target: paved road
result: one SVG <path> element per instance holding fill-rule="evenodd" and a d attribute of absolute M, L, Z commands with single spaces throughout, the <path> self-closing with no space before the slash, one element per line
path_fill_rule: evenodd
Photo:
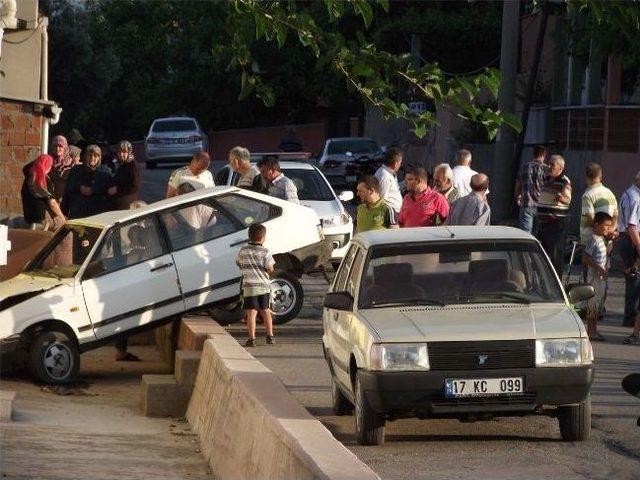
<path fill-rule="evenodd" d="M 601 330 L 609 338 L 609 342 L 595 345 L 598 368 L 592 394 L 593 405 L 592 440 L 582 443 L 565 443 L 560 440 L 556 419 L 542 417 L 515 418 L 473 423 L 461 423 L 456 420 L 401 420 L 387 424 L 387 443 L 380 447 L 366 447 L 355 445 L 353 416 L 337 417 L 331 413 L 330 377 L 322 354 L 321 302 L 328 284 L 320 277 L 308 277 L 304 280 L 306 299 L 300 318 L 276 330 L 278 344 L 272 347 L 260 346 L 251 352 L 277 374 L 291 393 L 342 442 L 384 479 L 426 478 L 453 479 L 491 478 L 496 479 L 640 479 L 640 429 L 636 425 L 636 419 L 640 414 L 640 402 L 621 390 L 620 381 L 628 373 L 640 370 L 640 347 L 622 345 L 622 338 L 629 331 L 618 326 L 621 322 L 623 286 L 618 280 L 611 289 L 607 315 Z M 167 179 L 175 166 L 143 171 L 143 199 L 153 201 L 163 197 Z M 241 341 L 245 339 L 242 324 L 228 328 Z M 212 171 L 217 171 L 224 162 L 213 162 Z"/>
<path fill-rule="evenodd" d="M 322 354 L 320 307 L 326 284 L 321 278 L 305 278 L 307 300 L 299 318 L 276 331 L 278 343 L 275 347 L 260 346 L 250 352 L 281 377 L 288 390 L 342 442 L 384 479 L 474 479 L 481 478 L 504 479 L 640 479 L 640 429 L 636 425 L 636 419 L 640 414 L 640 401 L 621 391 L 620 381 L 627 373 L 640 370 L 640 347 L 622 345 L 622 339 L 628 330 L 615 326 L 621 323 L 620 307 L 622 300 L 620 282 L 615 283 L 610 299 L 610 308 L 601 330 L 609 338 L 609 342 L 595 345 L 598 368 L 593 392 L 593 420 L 592 440 L 582 443 L 567 443 L 560 441 L 556 419 L 542 417 L 515 418 L 473 423 L 461 423 L 456 420 L 401 420 L 387 424 L 387 443 L 381 447 L 360 447 L 355 442 L 353 417 L 336 417 L 331 414 L 330 379 Z M 228 330 L 241 341 L 245 338 L 242 325 L 234 325 Z"/>

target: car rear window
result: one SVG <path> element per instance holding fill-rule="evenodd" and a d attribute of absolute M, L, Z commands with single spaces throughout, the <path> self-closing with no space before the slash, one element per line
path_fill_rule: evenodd
<path fill-rule="evenodd" d="M 197 130 L 196 124 L 193 120 L 187 119 L 182 119 L 180 120 L 166 120 L 156 121 L 153 126 L 152 131 L 155 132 L 163 132 L 186 131 L 192 131 Z"/>
<path fill-rule="evenodd" d="M 373 141 L 332 141 L 328 148 L 328 154 L 345 154 L 346 152 L 350 152 L 354 154 L 374 154 L 379 150 L 378 145 Z"/>

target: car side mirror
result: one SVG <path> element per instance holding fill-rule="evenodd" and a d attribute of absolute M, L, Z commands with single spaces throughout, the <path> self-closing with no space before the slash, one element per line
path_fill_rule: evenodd
<path fill-rule="evenodd" d="M 353 307 L 353 297 L 347 292 L 330 292 L 325 295 L 323 307 L 338 310 L 351 310 Z"/>
<path fill-rule="evenodd" d="M 569 287 L 568 286 L 567 293 L 570 303 L 574 304 L 583 301 L 588 300 L 595 295 L 595 291 L 593 286 L 584 284 L 577 284 Z"/>
<path fill-rule="evenodd" d="M 352 191 L 342 191 L 338 196 L 339 200 L 342 202 L 348 202 L 354 199 L 354 195 Z"/>

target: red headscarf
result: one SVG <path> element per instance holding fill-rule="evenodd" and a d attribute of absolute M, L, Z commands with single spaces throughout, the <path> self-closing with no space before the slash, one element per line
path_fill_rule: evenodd
<path fill-rule="evenodd" d="M 47 177 L 52 168 L 53 162 L 52 156 L 46 154 L 42 154 L 37 157 L 29 171 L 32 176 L 34 180 L 34 183 L 44 189 L 48 188 L 47 187 Z"/>

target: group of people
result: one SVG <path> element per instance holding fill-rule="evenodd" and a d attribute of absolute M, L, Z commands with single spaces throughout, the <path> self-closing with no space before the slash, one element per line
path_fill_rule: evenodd
<path fill-rule="evenodd" d="M 470 168 L 472 156 L 468 150 L 462 149 L 457 154 L 457 166 L 453 169 L 446 163 L 440 164 L 433 171 L 433 188 L 430 184 L 432 179 L 426 169 L 411 166 L 406 169 L 403 188 L 407 191 L 404 197 L 397 176 L 403 162 L 402 150 L 394 147 L 386 151 L 383 163 L 373 175 L 366 175 L 359 179 L 357 186 L 357 194 L 362 203 L 357 207 L 356 224 L 357 232 L 388 228 L 411 227 L 425 227 L 441 225 L 460 225 L 481 226 L 490 224 L 491 211 L 487 199 L 489 180 L 487 175 L 475 171 Z"/>
<path fill-rule="evenodd" d="M 21 191 L 24 220 L 31 229 L 53 230 L 64 223 L 66 219 L 80 218 L 112 210 L 128 209 L 131 202 L 137 200 L 140 187 L 140 176 L 137 164 L 134 159 L 132 144 L 126 140 L 121 142 L 116 153 L 117 161 L 113 163 L 113 170 L 102 164 L 102 150 L 96 145 L 88 145 L 82 150 L 75 146 L 70 146 L 65 136 L 57 135 L 51 143 L 50 154 L 42 154 L 23 168 L 24 179 Z"/>

